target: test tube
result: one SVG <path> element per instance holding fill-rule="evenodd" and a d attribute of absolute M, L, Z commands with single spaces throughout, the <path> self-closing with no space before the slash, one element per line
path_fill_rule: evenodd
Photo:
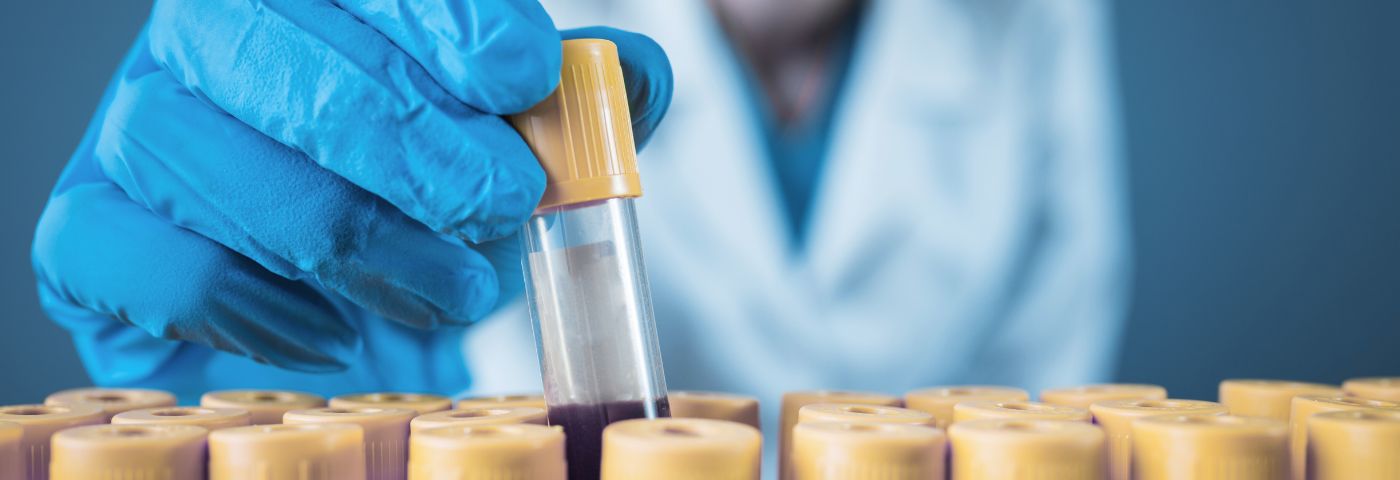
<path fill-rule="evenodd" d="M 1343 391 L 1349 395 L 1376 400 L 1400 402 L 1400 377 L 1368 377 L 1366 378 L 1355 378 L 1347 380 L 1342 387 Z"/>
<path fill-rule="evenodd" d="M 790 457 L 794 443 L 792 437 L 793 429 L 799 422 L 800 410 L 807 405 L 823 403 L 838 403 L 887 406 L 898 406 L 902 403 L 898 397 L 872 392 L 821 390 L 787 392 L 783 394 L 779 424 L 779 480 L 793 480 L 795 474 Z"/>
<path fill-rule="evenodd" d="M 456 409 L 487 408 L 518 407 L 530 407 L 542 409 L 547 409 L 543 394 L 512 394 L 508 395 L 480 396 L 464 398 L 456 401 Z"/>
<path fill-rule="evenodd" d="M 181 425 L 193 425 L 202 427 L 211 431 L 251 425 L 251 415 L 249 411 L 239 408 L 173 407 L 159 407 L 127 411 L 118 414 L 111 418 L 111 424 L 127 425 L 142 424 Z"/>
<path fill-rule="evenodd" d="M 309 393 L 289 391 L 251 390 L 224 390 L 207 392 L 201 397 L 200 406 L 208 408 L 238 408 L 250 412 L 250 425 L 280 424 L 285 413 L 292 410 L 315 408 L 326 405 L 324 397 Z"/>
<path fill-rule="evenodd" d="M 641 193 L 624 83 L 615 45 L 605 40 L 583 39 L 563 41 L 563 66 L 559 88 L 545 101 L 510 119 L 546 171 L 547 185 L 543 198 L 522 232 L 526 291 L 539 352 L 549 423 L 564 428 L 571 480 L 598 479 L 603 429 L 610 423 L 627 419 L 670 417 L 650 297 L 633 202 Z"/>
<path fill-rule="evenodd" d="M 116 480 L 203 479 L 206 475 L 206 437 L 209 431 L 199 425 L 96 425 L 65 429 L 55 434 L 51 440 L 50 480 Z"/>
<path fill-rule="evenodd" d="M 823 422 L 895 423 L 918 425 L 934 426 L 935 421 L 933 416 L 924 411 L 896 407 L 873 405 L 832 403 L 820 403 L 803 406 L 799 410 L 797 424 Z"/>
<path fill-rule="evenodd" d="M 751 426 L 729 421 L 687 418 L 631 420 L 614 424 L 606 429 L 602 470 L 602 480 L 758 480 L 760 472 L 761 433 Z"/>
<path fill-rule="evenodd" d="M 1014 387 L 979 385 L 964 385 L 960 386 L 947 386 L 927 388 L 908 392 L 904 398 L 905 405 L 909 408 L 924 411 L 934 416 L 938 428 L 946 428 L 953 423 L 954 408 L 957 403 L 973 401 L 1029 401 L 1029 396 L 1026 390 Z"/>
<path fill-rule="evenodd" d="M 45 405 L 57 405 L 90 404 L 102 408 L 107 422 L 116 414 L 137 409 L 176 406 L 176 399 L 174 395 L 166 391 L 145 389 L 79 388 L 61 391 L 50 395 L 45 399 Z"/>
<path fill-rule="evenodd" d="M 1288 477 L 1287 425 L 1282 421 L 1266 417 L 1245 417 L 1229 415 L 1160 415 L 1138 418 L 1132 422 L 1132 478 L 1136 480 L 1280 480 Z"/>
<path fill-rule="evenodd" d="M 452 399 L 439 395 L 429 394 L 394 392 L 377 392 L 336 396 L 329 401 L 328 406 L 332 408 L 362 408 L 403 409 L 410 410 L 419 415 L 452 409 Z"/>
<path fill-rule="evenodd" d="M 950 426 L 947 432 L 951 453 L 950 480 L 1083 479 L 1105 479 L 1105 432 L 1089 423 L 1074 421 L 1007 418 L 984 418 L 969 420 L 958 420 Z"/>
<path fill-rule="evenodd" d="M 21 439 L 23 431 L 20 425 L 12 422 L 0 421 L 0 478 L 12 478 L 19 479 L 23 475 L 21 449 Z"/>
<path fill-rule="evenodd" d="M 759 403 L 756 398 L 748 396 L 716 392 L 690 391 L 672 391 L 668 393 L 672 416 L 679 418 L 695 418 L 730 421 L 745 424 L 760 429 L 759 414 Z"/>
<path fill-rule="evenodd" d="M 1308 441 L 1306 468 L 1308 480 L 1343 480 L 1400 478 L 1400 439 L 1400 412 L 1390 412 L 1382 410 L 1345 410 L 1317 414 L 1307 419 Z"/>
<path fill-rule="evenodd" d="M 546 421 L 546 409 L 531 407 L 517 407 L 504 406 L 500 407 L 474 407 L 436 412 L 419 416 L 411 420 L 410 431 L 415 433 L 422 430 L 452 426 L 486 425 L 525 424 L 535 424 L 544 425 Z"/>
<path fill-rule="evenodd" d="M 1039 401 L 1046 404 L 1066 406 L 1088 409 L 1094 402 L 1116 400 L 1162 400 L 1167 398 L 1166 388 L 1157 385 L 1141 384 L 1097 384 L 1071 387 L 1048 389 L 1040 392 Z"/>
<path fill-rule="evenodd" d="M 1292 398 L 1301 395 L 1342 395 L 1341 389 L 1333 385 L 1277 380 L 1237 379 L 1228 379 L 1219 383 L 1219 403 L 1224 404 L 1229 410 L 1231 415 L 1240 416 L 1269 418 L 1289 422 Z"/>
<path fill-rule="evenodd" d="M 1224 405 L 1214 402 L 1178 399 L 1133 399 L 1131 400 L 1106 400 L 1093 403 L 1090 407 L 1094 422 L 1103 428 L 1108 438 L 1109 476 L 1112 480 L 1131 480 L 1132 454 L 1132 422 L 1139 418 L 1162 415 L 1224 415 L 1229 412 Z"/>
<path fill-rule="evenodd" d="M 946 479 L 946 453 L 947 438 L 942 430 L 925 426 L 891 423 L 841 422 L 814 422 L 797 424 L 792 430 L 792 446 L 789 475 L 795 480 L 874 480 L 897 479 Z"/>
<path fill-rule="evenodd" d="M 75 404 L 73 405 L 24 405 L 0 406 L 0 422 L 8 422 L 18 424 L 21 429 L 21 436 L 19 441 L 21 473 L 18 480 L 49 480 L 50 442 L 52 435 L 59 431 L 69 428 L 103 423 L 105 415 L 100 407 L 88 404 Z"/>
<path fill-rule="evenodd" d="M 1290 432 L 1290 451 L 1292 478 L 1296 480 L 1304 480 L 1307 468 L 1306 462 L 1308 447 L 1308 431 L 1309 419 L 1317 414 L 1326 412 L 1359 410 L 1366 411 L 1388 411 L 1400 413 L 1400 404 L 1393 402 L 1338 395 L 1301 395 L 1292 398 L 1289 426 Z"/>
<path fill-rule="evenodd" d="M 291 480 L 366 480 L 364 428 L 351 424 L 323 423 L 319 424 L 271 424 L 229 428 L 210 432 L 208 439 L 208 468 L 209 480 Z"/>
<path fill-rule="evenodd" d="M 959 422 L 978 419 L 996 418 L 1001 419 L 1022 419 L 1061 420 L 1091 422 L 1091 416 L 1089 411 L 1082 408 L 1047 404 L 1038 402 L 1020 401 L 974 401 L 955 404 L 953 422 Z"/>

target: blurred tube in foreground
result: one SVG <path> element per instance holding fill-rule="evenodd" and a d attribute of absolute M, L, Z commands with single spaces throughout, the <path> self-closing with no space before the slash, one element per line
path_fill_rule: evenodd
<path fill-rule="evenodd" d="M 94 425 L 63 430 L 52 437 L 51 480 L 146 480 L 205 479 L 207 429 L 190 425 Z"/>
<path fill-rule="evenodd" d="M 1133 422 L 1133 479 L 1138 480 L 1277 480 L 1288 477 L 1287 424 L 1271 418 L 1203 415 L 1187 416 L 1167 415 L 1140 418 Z"/>
<path fill-rule="evenodd" d="M 635 419 L 612 424 L 605 430 L 601 479 L 606 480 L 758 480 L 760 472 L 761 436 L 756 428 L 743 424 L 720 420 L 671 418 L 667 419 Z"/>
<path fill-rule="evenodd" d="M 565 438 L 560 428 L 526 424 L 511 425 L 487 425 L 453 426 L 422 430 L 413 434 L 410 443 L 409 480 L 478 479 L 541 480 L 566 480 L 565 449 Z"/>
<path fill-rule="evenodd" d="M 1029 395 L 1026 390 L 1012 387 L 976 385 L 966 385 L 964 386 L 949 386 L 928 388 L 908 392 L 904 399 L 905 407 L 927 412 L 935 417 L 936 425 L 940 428 L 946 428 L 954 422 L 954 406 L 958 403 L 972 401 L 1029 401 Z"/>
<path fill-rule="evenodd" d="M 818 422 L 799 424 L 793 428 L 792 473 L 794 480 L 870 480 L 893 479 L 938 479 L 946 476 L 945 453 L 946 438 L 943 431 L 933 427 L 892 423 L 861 423 Z"/>
<path fill-rule="evenodd" d="M 1085 422 L 1056 420 L 1008 419 L 977 419 L 958 422 L 949 427 L 948 435 L 951 442 L 952 462 L 952 480 L 1012 480 L 1032 478 L 1039 479 L 1099 479 L 1105 476 L 1105 435 L 1101 429 Z"/>
<path fill-rule="evenodd" d="M 1368 410 L 1346 410 L 1317 414 L 1308 419 L 1308 441 L 1306 471 L 1308 480 L 1375 480 L 1400 478 L 1400 413 L 1395 412 Z"/>

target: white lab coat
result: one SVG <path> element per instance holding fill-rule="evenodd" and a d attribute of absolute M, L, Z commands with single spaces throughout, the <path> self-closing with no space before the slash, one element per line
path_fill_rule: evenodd
<path fill-rule="evenodd" d="M 1033 389 L 1106 380 L 1111 375 L 1127 292 L 1127 241 L 1105 12 L 1097 0 L 873 0 L 857 40 L 848 84 L 837 108 L 826 169 L 812 206 L 805 252 L 793 252 L 779 194 L 736 64 L 703 0 L 562 0 L 546 3 L 560 29 L 602 23 L 651 35 L 668 51 L 676 75 L 675 97 L 670 112 L 639 161 L 645 192 L 637 203 L 670 389 L 705 389 L 758 395 L 771 433 L 781 392 L 805 389 L 854 389 L 898 393 L 922 386 L 968 383 L 1008 384 Z M 517 305 L 469 332 L 464 348 L 477 393 L 537 390 L 540 382 L 526 309 Z"/>

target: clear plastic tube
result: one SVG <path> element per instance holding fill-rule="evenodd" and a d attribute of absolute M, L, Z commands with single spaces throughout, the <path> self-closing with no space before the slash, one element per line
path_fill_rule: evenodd
<path fill-rule="evenodd" d="M 564 426 L 571 480 L 598 478 L 603 428 L 613 422 L 635 418 L 670 417 L 646 271 L 644 266 L 632 198 L 614 198 L 594 202 L 543 209 L 529 220 L 522 235 L 526 289 L 538 347 L 550 424 Z"/>

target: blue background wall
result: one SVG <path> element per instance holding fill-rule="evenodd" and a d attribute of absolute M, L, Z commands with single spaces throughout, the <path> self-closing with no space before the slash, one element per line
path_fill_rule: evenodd
<path fill-rule="evenodd" d="M 1213 398 L 1215 382 L 1226 376 L 1284 377 L 1335 382 L 1354 375 L 1400 374 L 1400 213 L 1400 111 L 1400 3 L 1384 1 L 1317 2 L 1300 0 L 1212 1 L 1120 1 L 1115 15 L 1128 145 L 1136 263 L 1133 305 L 1119 372 L 1120 379 L 1164 383 L 1176 396 Z M 50 1 L 9 4 L 0 18 L 0 159 L 0 400 L 0 404 L 39 400 L 46 392 L 87 383 L 64 332 L 45 320 L 37 306 L 28 260 L 32 229 L 49 188 L 77 140 L 108 77 L 145 16 L 149 0 Z"/>

